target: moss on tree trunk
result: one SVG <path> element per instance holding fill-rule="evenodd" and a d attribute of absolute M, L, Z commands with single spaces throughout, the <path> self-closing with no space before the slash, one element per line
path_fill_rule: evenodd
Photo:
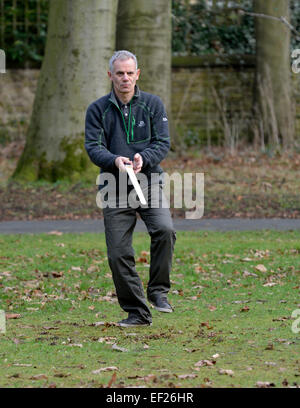
<path fill-rule="evenodd" d="M 290 29 L 280 21 L 272 19 L 260 17 L 255 17 L 256 43 L 256 71 L 255 94 L 255 101 L 254 105 L 256 114 L 257 124 L 257 132 L 260 136 L 262 144 L 265 142 L 274 147 L 282 146 L 287 148 L 292 146 L 294 135 L 294 117 L 291 96 L 290 41 Z M 289 0 L 254 0 L 254 12 L 279 18 L 284 16 L 289 20 Z"/>
<path fill-rule="evenodd" d="M 18 179 L 32 181 L 39 179 L 45 179 L 51 181 L 64 178 L 75 180 L 93 168 L 84 148 L 84 128 L 85 112 L 89 104 L 109 91 L 109 82 L 106 77 L 108 61 L 115 47 L 115 30 L 117 7 L 117 0 L 95 0 L 86 2 L 85 0 L 51 0 L 50 5 L 46 49 L 35 98 L 32 116 L 27 135 L 25 148 L 13 177 Z"/>

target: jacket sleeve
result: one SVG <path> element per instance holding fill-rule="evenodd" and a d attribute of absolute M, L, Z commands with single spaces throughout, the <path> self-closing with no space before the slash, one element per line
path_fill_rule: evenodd
<path fill-rule="evenodd" d="M 96 105 L 92 103 L 88 108 L 86 113 L 85 126 L 85 148 L 91 160 L 95 165 L 100 167 L 106 170 L 111 170 L 116 169 L 115 164 L 115 160 L 118 156 L 111 153 L 107 148 L 107 141 L 106 136 L 101 123 L 101 114 Z"/>
<path fill-rule="evenodd" d="M 150 144 L 147 148 L 140 152 L 143 159 L 143 168 L 149 165 L 152 167 L 159 164 L 166 156 L 170 148 L 170 140 L 168 124 L 168 120 L 163 103 L 159 97 L 156 97 L 157 99 L 154 110 L 151 115 L 151 139 Z"/>

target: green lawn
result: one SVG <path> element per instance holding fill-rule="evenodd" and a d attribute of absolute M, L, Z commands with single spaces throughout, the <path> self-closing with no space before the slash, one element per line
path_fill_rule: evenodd
<path fill-rule="evenodd" d="M 277 387 L 295 386 L 300 384 L 299 333 L 294 333 L 300 326 L 291 315 L 294 309 L 300 309 L 299 289 L 300 263 L 300 232 L 259 231 L 222 233 L 208 232 L 178 232 L 169 300 L 176 310 L 171 314 L 163 314 L 153 310 L 153 326 L 145 328 L 120 328 L 113 324 L 126 316 L 117 303 L 106 255 L 104 234 L 22 235 L 0 236 L 0 306 L 10 318 L 6 319 L 6 334 L 0 334 L 0 387 L 114 387 L 135 386 L 158 387 L 256 387 L 258 382 L 265 382 Z M 135 233 L 134 238 L 138 271 L 146 288 L 149 266 L 149 237 L 143 233 Z M 116 367 L 109 371 L 99 370 L 109 367 Z"/>

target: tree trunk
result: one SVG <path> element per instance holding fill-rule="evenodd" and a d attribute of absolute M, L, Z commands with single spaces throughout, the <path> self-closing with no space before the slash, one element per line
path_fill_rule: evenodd
<path fill-rule="evenodd" d="M 117 27 L 117 50 L 126 49 L 134 53 L 137 57 L 139 65 L 141 69 L 141 75 L 138 84 L 143 91 L 155 94 L 161 97 L 170 116 L 171 71 L 171 0 L 119 0 Z"/>
<path fill-rule="evenodd" d="M 256 133 L 260 135 L 262 144 L 266 143 L 275 148 L 281 146 L 288 148 L 292 146 L 294 135 L 294 111 L 291 96 L 290 41 L 290 29 L 283 23 L 277 20 L 261 17 L 255 17 L 256 43 L 256 66 L 255 97 L 254 105 L 256 117 Z M 289 21 L 289 0 L 254 0 L 254 12 L 279 18 L 286 17 Z"/>
<path fill-rule="evenodd" d="M 46 179 L 50 181 L 65 178 L 73 180 L 79 179 L 84 174 L 92 169 L 90 162 L 84 148 L 84 126 L 85 112 L 89 104 L 109 91 L 109 83 L 107 79 L 108 61 L 115 48 L 115 28 L 117 9 L 117 0 L 51 0 L 50 5 L 46 48 L 37 88 L 31 120 L 26 139 L 26 145 L 15 172 L 14 177 L 18 179 L 32 181 L 39 179 Z"/>

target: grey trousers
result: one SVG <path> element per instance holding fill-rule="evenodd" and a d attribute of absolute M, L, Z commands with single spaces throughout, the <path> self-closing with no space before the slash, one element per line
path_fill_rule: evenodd
<path fill-rule="evenodd" d="M 157 295 L 167 295 L 170 288 L 170 275 L 174 246 L 176 239 L 176 234 L 174 230 L 172 219 L 168 208 L 147 208 L 139 207 L 135 209 L 131 208 L 103 208 L 108 260 L 112 275 L 119 303 L 122 309 L 127 312 L 137 314 L 145 320 L 151 322 L 152 318 L 151 313 L 146 301 L 142 284 L 135 267 L 134 251 L 132 245 L 132 236 L 136 222 L 136 213 L 139 213 L 146 226 L 151 239 L 150 256 L 150 272 L 149 281 L 147 287 L 147 295 L 148 299 Z"/>

